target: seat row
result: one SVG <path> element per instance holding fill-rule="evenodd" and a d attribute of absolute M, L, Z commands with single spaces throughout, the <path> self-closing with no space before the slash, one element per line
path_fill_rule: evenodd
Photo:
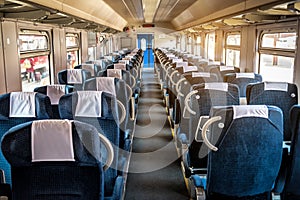
<path fill-rule="evenodd" d="M 128 75 L 134 83 L 128 85 L 123 77 L 91 77 L 90 71 L 83 69 L 76 69 L 72 70 L 65 70 L 58 73 L 60 85 L 53 85 L 36 88 L 34 92 L 16 92 L 0 95 L 1 150 L 0 167 L 4 172 L 6 181 L 12 188 L 12 195 L 14 199 L 51 199 L 55 198 L 72 199 L 123 199 L 131 150 L 131 145 L 134 132 L 135 117 L 134 110 L 136 102 L 135 96 L 139 93 L 134 94 L 138 89 L 138 80 L 128 69 L 118 69 L 118 71 Z M 133 72 L 142 66 L 143 52 L 137 49 L 126 55 L 124 60 L 132 62 Z M 103 68 L 93 64 L 94 69 L 101 69 L 97 74 L 104 74 L 108 72 L 110 67 L 118 66 L 122 63 L 114 63 Z M 73 80 L 82 80 L 81 84 L 67 82 Z M 127 63 L 121 66 L 129 67 Z"/>
<path fill-rule="evenodd" d="M 290 147 L 289 143 L 295 143 L 292 131 L 292 120 L 290 116 L 290 110 L 298 104 L 298 97 L 297 86 L 291 83 L 271 82 L 262 82 L 262 78 L 259 74 L 249 73 L 240 73 L 239 68 L 222 66 L 209 67 L 209 73 L 202 68 L 209 66 L 194 65 L 183 57 L 178 57 L 172 52 L 161 49 L 156 49 L 155 53 L 158 62 L 156 69 L 164 90 L 165 100 L 174 129 L 174 135 L 179 153 L 182 157 L 182 169 L 185 176 L 196 189 L 199 199 L 201 194 L 206 194 L 206 199 L 234 199 L 238 197 L 252 196 L 251 200 L 256 196 L 260 199 L 267 199 L 274 185 L 284 185 L 281 180 L 289 180 L 281 177 L 286 165 L 285 153 Z M 284 195 L 288 193 L 273 191 Z M 242 138 L 236 138 L 239 133 Z M 272 147 L 273 152 L 267 149 Z M 276 178 L 281 181 L 274 182 Z M 253 167 L 254 171 L 249 169 Z M 246 170 L 249 174 L 244 173 Z M 256 148 L 255 152 L 252 148 Z M 269 158 L 273 159 L 273 163 Z"/>

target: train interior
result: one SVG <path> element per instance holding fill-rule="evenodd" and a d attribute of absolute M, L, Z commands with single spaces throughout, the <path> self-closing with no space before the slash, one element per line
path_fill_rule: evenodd
<path fill-rule="evenodd" d="M 0 163 L 0 200 L 51 200 L 56 199 L 71 200 L 133 200 L 164 199 L 231 200 L 300 200 L 300 171 L 298 135 L 300 131 L 300 111 L 298 89 L 300 82 L 300 38 L 300 1 L 282 0 L 209 0 L 76 0 L 0 0 L 0 134 L 1 140 Z"/>

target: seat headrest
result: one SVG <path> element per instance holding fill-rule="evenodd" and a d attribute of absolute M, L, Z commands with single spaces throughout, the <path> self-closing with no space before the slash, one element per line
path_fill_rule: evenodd
<path fill-rule="evenodd" d="M 82 75 L 82 69 L 67 69 L 67 83 L 70 84 L 82 84 L 83 81 L 82 78 L 83 80 Z"/>
<path fill-rule="evenodd" d="M 91 74 L 91 76 L 95 76 L 94 64 L 87 64 L 85 63 L 81 65 L 81 68 L 90 72 Z"/>
<path fill-rule="evenodd" d="M 96 85 L 97 91 L 101 91 L 109 93 L 115 96 L 116 96 L 115 83 L 115 78 L 113 77 L 97 77 L 96 80 Z"/>
<path fill-rule="evenodd" d="M 219 66 L 220 71 L 226 71 L 233 70 L 236 69 L 232 66 Z"/>
<path fill-rule="evenodd" d="M 36 93 L 34 92 L 11 92 L 10 97 L 10 110 L 9 117 L 36 117 L 36 113 L 35 98 Z"/>
<path fill-rule="evenodd" d="M 47 85 L 47 96 L 50 98 L 52 106 L 53 105 L 57 105 L 59 102 L 60 97 L 64 95 L 66 90 L 66 85 Z"/>
<path fill-rule="evenodd" d="M 31 135 L 31 144 L 32 158 L 32 162 L 51 161 L 75 161 L 74 156 L 73 144 L 72 131 L 72 123 L 68 120 L 42 120 L 38 121 L 34 121 L 32 124 Z"/>
<path fill-rule="evenodd" d="M 210 73 L 206 72 L 192 72 L 192 76 L 193 78 L 196 77 L 205 77 L 209 78 L 210 77 Z"/>
<path fill-rule="evenodd" d="M 122 70 L 120 69 L 107 69 L 107 77 L 114 77 L 120 79 L 122 79 Z"/>
<path fill-rule="evenodd" d="M 172 61 L 172 63 L 183 62 L 183 59 L 175 58 L 173 58 Z"/>
<path fill-rule="evenodd" d="M 236 73 L 236 78 L 249 78 L 254 79 L 255 78 L 255 74 L 253 73 Z"/>
<path fill-rule="evenodd" d="M 195 71 L 193 72 L 197 71 L 198 71 L 198 70 L 197 66 L 183 66 L 183 72 L 185 73 Z"/>
<path fill-rule="evenodd" d="M 233 119 L 236 119 L 244 117 L 259 117 L 268 119 L 269 116 L 268 111 L 268 107 L 265 105 L 242 105 L 238 106 L 232 106 L 233 108 Z"/>
<path fill-rule="evenodd" d="M 223 91 L 227 92 L 228 90 L 228 83 L 214 82 L 212 83 L 205 83 L 205 87 L 204 89 L 216 90 Z"/>
<path fill-rule="evenodd" d="M 274 90 L 287 92 L 288 90 L 288 83 L 282 82 L 264 82 L 264 90 Z"/>
<path fill-rule="evenodd" d="M 184 67 L 188 66 L 188 62 L 176 62 L 176 68 L 183 67 Z"/>
<path fill-rule="evenodd" d="M 122 63 L 117 63 L 115 64 L 114 65 L 114 69 L 117 69 L 126 70 L 126 64 Z"/>
<path fill-rule="evenodd" d="M 75 116 L 78 117 L 101 117 L 102 111 L 102 91 L 79 91 L 77 92 L 78 96 L 78 99 L 76 108 L 75 112 Z"/>

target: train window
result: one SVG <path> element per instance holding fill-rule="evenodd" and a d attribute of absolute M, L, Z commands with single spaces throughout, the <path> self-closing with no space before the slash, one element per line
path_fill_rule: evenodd
<path fill-rule="evenodd" d="M 97 37 L 96 33 L 92 32 L 88 32 L 88 61 L 96 60 L 96 49 L 97 41 Z"/>
<path fill-rule="evenodd" d="M 22 84 L 22 91 L 33 91 L 37 87 L 45 85 L 50 84 L 50 75 L 49 71 L 50 66 L 49 57 L 50 54 L 49 39 L 47 32 L 24 30 L 19 31 L 20 64 Z"/>
<path fill-rule="evenodd" d="M 201 54 L 201 36 L 196 36 L 196 42 L 194 48 L 194 54 L 200 56 Z"/>
<path fill-rule="evenodd" d="M 194 53 L 192 51 L 192 47 L 193 37 L 192 36 L 188 36 L 187 41 L 187 52 L 190 53 Z"/>
<path fill-rule="evenodd" d="M 296 31 L 293 29 L 288 31 L 266 32 L 262 32 L 260 36 L 259 53 L 259 72 L 263 77 L 263 81 L 274 81 L 279 80 L 287 82 L 293 82 L 294 62 L 295 53 L 296 45 L 296 40 L 297 36 Z"/>
<path fill-rule="evenodd" d="M 215 50 L 215 34 L 213 31 L 212 33 L 208 33 L 206 36 L 206 57 L 209 59 L 214 60 Z"/>
<path fill-rule="evenodd" d="M 296 33 L 291 33 L 287 32 L 289 33 L 269 33 L 263 34 L 261 46 L 267 48 L 272 48 L 289 49 L 295 49 L 296 47 Z"/>
<path fill-rule="evenodd" d="M 240 59 L 240 48 L 241 36 L 240 32 L 235 32 L 233 33 L 227 33 L 225 39 L 226 43 L 225 44 L 225 54 L 226 52 L 225 60 L 226 58 L 225 62 L 227 66 L 234 66 L 239 67 Z"/>
<path fill-rule="evenodd" d="M 67 57 L 67 67 L 68 69 L 72 69 L 77 65 L 79 64 L 79 46 L 80 48 L 79 43 L 80 45 L 79 38 L 79 34 L 73 33 L 67 33 L 66 35 L 66 39 Z"/>

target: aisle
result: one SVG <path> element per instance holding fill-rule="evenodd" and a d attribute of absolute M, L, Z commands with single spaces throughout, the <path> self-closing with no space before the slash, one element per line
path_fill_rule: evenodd
<path fill-rule="evenodd" d="M 175 145 L 173 141 L 170 125 L 167 117 L 166 110 L 163 103 L 163 95 L 157 80 L 154 76 L 153 69 L 146 69 L 143 73 L 143 86 L 141 89 L 135 134 L 135 137 L 133 143 L 133 152 L 129 169 L 125 200 L 132 200 L 185 200 L 189 199 L 180 166 L 180 160 L 177 155 Z"/>

